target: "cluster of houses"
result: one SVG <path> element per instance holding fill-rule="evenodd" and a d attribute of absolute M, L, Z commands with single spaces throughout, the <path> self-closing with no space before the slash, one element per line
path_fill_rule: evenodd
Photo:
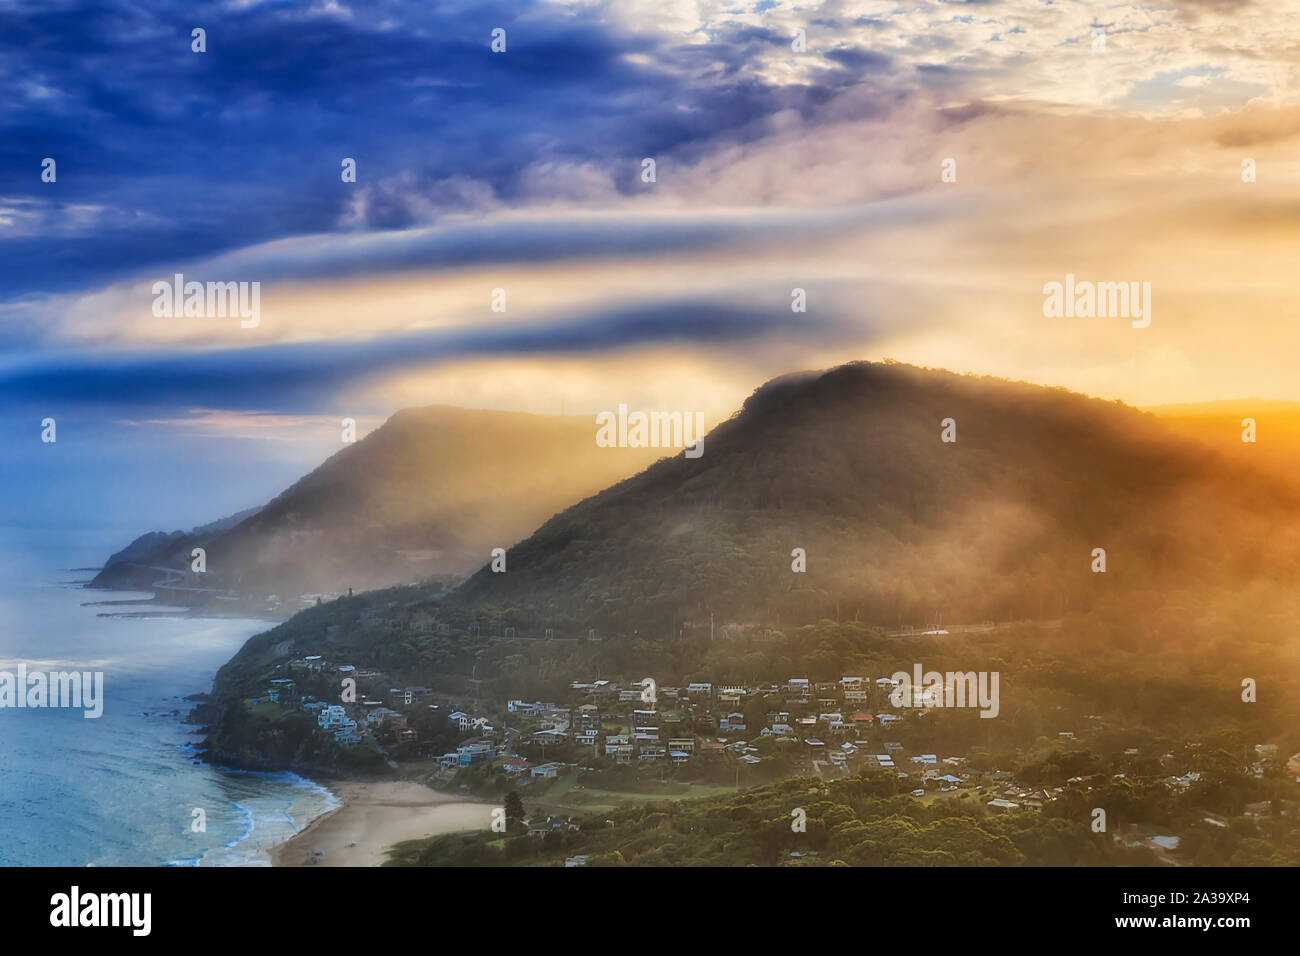
<path fill-rule="evenodd" d="M 470 736 L 455 749 L 435 758 L 447 773 L 501 758 L 501 768 L 510 776 L 530 779 L 555 777 L 565 765 L 545 759 L 546 748 L 569 745 L 623 765 L 638 763 L 680 766 L 699 757 L 707 759 L 729 754 L 742 764 L 759 764 L 762 759 L 754 738 L 771 738 L 791 753 L 794 772 L 827 774 L 893 767 L 898 743 L 872 748 L 862 736 L 872 728 L 892 726 L 903 718 L 894 712 L 871 714 L 871 696 L 892 694 L 896 684 L 886 677 L 875 682 L 859 677 L 843 677 L 839 681 L 816 683 L 802 677 L 767 686 L 719 685 L 698 681 L 682 687 L 657 687 L 647 681 L 622 685 L 612 680 L 576 681 L 570 686 L 576 699 L 572 706 L 549 701 L 506 701 L 504 735 L 498 732 L 494 719 L 457 710 L 447 716 L 457 730 Z M 518 754 L 520 744 L 529 744 L 543 759 L 533 763 Z M 756 698 L 775 708 L 758 714 L 751 702 Z M 954 780 L 940 780 L 940 786 L 955 786 Z"/>
<path fill-rule="evenodd" d="M 621 764 L 662 763 L 679 766 L 699 756 L 715 757 L 728 752 L 742 763 L 759 764 L 758 750 L 742 736 L 773 738 L 779 743 L 800 745 L 802 753 L 793 759 L 796 772 L 824 773 L 833 768 L 847 774 L 868 767 L 893 768 L 891 753 L 875 753 L 861 737 L 868 729 L 892 727 L 904 718 L 896 712 L 870 713 L 872 694 L 888 696 L 895 688 L 893 680 L 846 676 L 828 683 L 795 677 L 778 685 L 743 686 L 693 682 L 684 687 L 655 687 L 646 681 L 622 685 L 612 680 L 574 681 L 570 689 L 581 702 L 571 707 L 550 701 L 509 700 L 505 705 L 506 734 L 502 735 L 491 717 L 455 709 L 446 717 L 466 738 L 453 750 L 434 757 L 442 770 L 451 772 L 502 758 L 503 771 L 512 776 L 544 779 L 556 776 L 564 765 L 555 761 L 530 762 L 517 754 L 518 744 L 526 742 L 541 750 L 570 743 Z M 264 699 L 284 707 L 314 713 L 321 730 L 343 746 L 354 746 L 385 722 L 401 742 L 419 742 L 403 708 L 425 705 L 431 693 L 427 687 L 390 688 L 388 701 L 365 699 L 349 706 L 298 696 L 294 677 L 272 679 Z M 329 674 L 339 678 L 376 679 L 383 675 L 312 655 L 288 662 L 289 673 Z M 780 699 L 782 708 L 766 711 L 760 726 L 751 727 L 743 707 L 751 699 L 773 700 Z"/>
<path fill-rule="evenodd" d="M 345 709 L 342 705 L 322 705 L 318 711 L 318 725 L 325 731 L 332 734 L 336 742 L 347 746 L 351 746 L 361 742 L 363 735 L 359 730 L 357 721 L 347 716 Z"/>
<path fill-rule="evenodd" d="M 1065 788 L 1033 788 L 1016 782 L 1009 771 L 980 772 L 964 768 L 965 758 L 924 753 L 904 755 L 902 743 L 887 740 L 872 747 L 865 734 L 887 731 L 906 719 L 906 710 L 870 705 L 887 701 L 898 685 L 890 678 L 845 677 L 825 683 L 797 677 L 778 684 L 750 686 L 693 682 L 682 687 L 656 686 L 651 682 L 573 681 L 573 702 L 509 700 L 497 718 L 456 709 L 446 715 L 455 731 L 465 736 L 455 748 L 432 758 L 446 774 L 497 761 L 503 773 L 520 781 L 554 779 L 567 764 L 546 757 L 547 747 L 589 748 L 593 757 L 605 757 L 617 764 L 661 764 L 677 767 L 696 759 L 729 755 L 741 764 L 760 764 L 763 750 L 754 745 L 763 738 L 781 744 L 793 773 L 826 776 L 886 769 L 908 780 L 914 795 L 963 789 L 962 795 L 981 795 L 990 807 L 1004 810 L 1041 809 Z M 385 700 L 364 699 L 350 706 L 299 696 L 294 676 L 272 679 L 261 700 L 315 714 L 320 729 L 342 746 L 355 746 L 381 725 L 388 725 L 400 743 L 418 743 L 418 733 L 408 725 L 410 708 L 419 706 L 438 711 L 428 687 L 393 687 Z M 288 662 L 288 671 L 375 680 L 383 675 L 347 664 L 334 665 L 317 655 Z M 1256 745 L 1255 774 L 1262 774 L 1266 763 L 1279 759 L 1275 744 Z M 1164 780 L 1173 790 L 1185 790 L 1200 779 L 1194 771 Z M 1300 780 L 1299 753 L 1286 762 L 1287 774 Z M 1090 787 L 1092 777 L 1075 777 L 1067 784 Z M 909 704 L 922 713 L 931 703 L 917 698 Z M 1059 739 L 1073 742 L 1075 734 L 1062 730 Z M 563 829 L 564 822 L 547 821 L 546 826 Z M 527 743 L 532 761 L 518 752 Z"/>
<path fill-rule="evenodd" d="M 896 685 L 886 677 L 873 684 L 862 677 L 843 677 L 839 681 L 818 683 L 796 677 L 779 685 L 749 686 L 693 682 L 684 687 L 656 687 L 640 681 L 623 687 L 613 680 L 575 681 L 570 688 L 584 702 L 570 708 L 551 702 L 508 701 L 507 714 L 534 727 L 528 741 L 541 747 L 569 742 L 622 764 L 641 762 L 681 765 L 695 757 L 730 752 L 744 763 L 758 763 L 757 748 L 733 735 L 755 734 L 784 743 L 802 743 L 809 750 L 809 770 L 820 762 L 846 770 L 865 752 L 861 734 L 871 728 L 892 726 L 903 718 L 897 713 L 872 714 L 868 706 L 873 690 L 888 695 Z M 747 700 L 776 698 L 792 709 L 767 710 L 760 726 L 752 727 L 743 707 Z M 611 724 L 621 727 L 615 732 L 605 732 Z"/>
<path fill-rule="evenodd" d="M 354 704 L 331 703 L 300 692 L 299 685 L 302 676 L 331 675 L 337 679 L 374 680 L 382 677 L 381 671 L 361 669 L 351 664 L 333 664 L 317 654 L 289 661 L 283 668 L 300 677 L 278 677 L 270 680 L 263 695 L 249 703 L 274 703 L 287 710 L 297 710 L 314 715 L 319 728 L 343 746 L 355 746 L 382 724 L 389 723 L 398 743 L 413 743 L 418 741 L 418 731 L 408 726 L 408 714 L 392 708 L 424 705 L 436 711 L 439 705 L 426 703 L 432 693 L 429 688 L 420 686 L 390 688 L 387 701 L 363 698 Z"/>

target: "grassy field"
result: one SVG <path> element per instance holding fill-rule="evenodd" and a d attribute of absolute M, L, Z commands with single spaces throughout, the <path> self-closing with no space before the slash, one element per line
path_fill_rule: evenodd
<path fill-rule="evenodd" d="M 528 788 L 520 792 L 528 808 L 555 814 L 576 816 L 612 810 L 622 806 L 632 806 L 661 801 L 675 801 L 715 796 L 735 792 L 735 787 L 722 785 L 693 785 L 670 781 L 660 785 L 648 781 L 636 790 L 619 790 L 581 784 L 577 771 L 570 771 L 549 782 L 545 789 Z M 575 790 L 576 785 L 584 788 Z"/>
<path fill-rule="evenodd" d="M 264 702 L 254 705 L 245 704 L 248 712 L 251 716 L 272 722 L 278 722 L 288 713 L 277 703 Z"/>

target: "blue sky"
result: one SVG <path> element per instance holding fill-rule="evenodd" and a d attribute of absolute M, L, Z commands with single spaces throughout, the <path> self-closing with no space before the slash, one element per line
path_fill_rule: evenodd
<path fill-rule="evenodd" d="M 8 296 L 85 288 L 186 258 L 193 259 L 286 236 L 336 231 L 347 216 L 356 194 L 339 181 L 340 159 L 356 158 L 365 184 L 410 177 L 375 189 L 351 223 L 360 228 L 403 228 L 423 219 L 408 193 L 417 193 L 443 214 L 472 207 L 487 194 L 508 205 L 524 196 L 521 173 L 541 162 L 627 164 L 617 188 L 635 191 L 639 158 L 702 149 L 730 138 L 744 139 L 747 123 L 783 108 L 814 102 L 857 78 L 864 66 L 825 69 L 824 84 L 787 90 L 742 75 L 747 50 L 784 43 L 780 36 L 739 31 L 727 75 L 708 85 L 692 84 L 691 51 L 649 34 L 620 32 L 592 17 L 569 15 L 536 3 L 441 4 L 424 2 L 356 4 L 348 17 L 294 3 L 218 4 L 61 3 L 56 1 L 0 9 L 8 88 L 20 90 L 5 106 L 0 164 L 9 197 L 32 204 L 33 225 L 57 223 L 81 208 L 84 224 L 6 240 L 0 275 Z M 35 173 L 46 154 L 59 161 L 57 188 L 41 183 Z M 508 31 L 505 55 L 489 52 L 490 32 L 498 26 Z M 207 30 L 207 53 L 191 52 L 191 25 Z M 653 55 L 654 65 L 634 65 L 627 54 Z"/>

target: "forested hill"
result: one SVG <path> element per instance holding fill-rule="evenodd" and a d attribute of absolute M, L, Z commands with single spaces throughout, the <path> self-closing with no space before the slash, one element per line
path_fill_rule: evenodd
<path fill-rule="evenodd" d="M 670 458 L 560 513 L 509 552 L 504 574 L 483 567 L 445 602 L 449 619 L 495 616 L 533 635 L 548 627 L 567 632 L 640 630 L 658 637 L 724 620 L 773 624 L 836 617 L 876 623 L 1042 618 L 1085 609 L 1105 594 L 1169 588 L 1227 588 L 1262 577 L 1293 584 L 1298 563 L 1295 487 L 1214 453 L 1144 412 L 1059 389 L 894 364 L 854 363 L 825 372 L 786 376 L 760 387 L 735 416 L 707 435 L 702 456 Z M 796 547 L 806 552 L 806 573 L 792 571 Z M 1105 549 L 1105 573 L 1096 573 L 1095 549 Z"/>

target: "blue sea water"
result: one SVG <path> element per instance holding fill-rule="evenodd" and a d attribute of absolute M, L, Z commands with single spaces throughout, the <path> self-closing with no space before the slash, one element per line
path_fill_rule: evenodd
<path fill-rule="evenodd" d="M 0 528 L 0 670 L 71 670 L 104 672 L 103 717 L 87 720 L 79 709 L 0 709 L 0 865 L 267 865 L 267 850 L 337 804 L 326 789 L 295 775 L 239 772 L 195 762 L 194 749 L 202 741 L 197 726 L 182 722 L 192 705 L 182 698 L 209 689 L 214 672 L 251 636 L 270 626 L 262 621 L 101 616 L 121 609 L 87 603 L 149 595 L 84 590 L 81 586 L 94 572 L 72 570 L 96 566 L 123 541 L 120 536 Z M 206 831 L 194 832 L 195 808 L 205 812 Z"/>

